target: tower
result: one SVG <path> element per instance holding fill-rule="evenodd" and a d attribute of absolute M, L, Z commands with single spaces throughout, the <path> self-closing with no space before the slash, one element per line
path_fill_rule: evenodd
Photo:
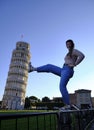
<path fill-rule="evenodd" d="M 8 76 L 6 82 L 6 84 L 3 97 L 2 102 L 2 108 L 9 109 L 22 109 L 24 108 L 25 98 L 26 89 L 28 77 L 28 65 L 30 61 L 30 46 L 29 44 L 25 42 L 20 41 L 16 43 L 16 48 L 13 50 L 12 55 L 12 56 L 9 68 Z"/>

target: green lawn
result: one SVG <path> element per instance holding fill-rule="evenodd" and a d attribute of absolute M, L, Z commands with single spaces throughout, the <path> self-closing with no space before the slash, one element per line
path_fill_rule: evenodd
<path fill-rule="evenodd" d="M 0 130 L 16 130 L 16 126 L 17 128 L 17 130 L 28 130 L 28 126 L 29 128 L 29 130 L 38 130 L 36 129 L 41 130 L 45 130 L 43 129 L 48 130 L 56 130 L 57 119 L 56 115 L 47 115 L 45 116 L 41 115 L 39 116 L 37 118 L 37 116 L 26 118 L 27 117 L 23 118 L 19 118 L 16 120 L 17 119 L 6 120 L 2 120 L 1 123 L 1 128 Z M 10 114 L 16 113 L 14 114 L 18 113 L 22 113 L 26 112 L 24 113 L 33 112 L 31 113 L 36 112 L 46 112 L 44 111 L 34 111 L 30 110 L 26 111 L 28 110 L 18 111 L 11 111 L 8 110 L 4 111 L 0 111 L 0 113 L 5 113 L 3 114 L 7 113 L 5 114 L 9 113 L 7 114 L 11 113 Z M 37 124 L 38 121 L 38 126 Z M 29 122 L 29 127 L 28 125 Z"/>

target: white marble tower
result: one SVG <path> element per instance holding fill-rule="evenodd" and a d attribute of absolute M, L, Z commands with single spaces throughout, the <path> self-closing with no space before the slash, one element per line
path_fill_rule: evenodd
<path fill-rule="evenodd" d="M 16 48 L 13 50 L 12 55 L 11 62 L 9 68 L 8 76 L 7 79 L 4 93 L 2 101 L 2 108 L 7 109 L 17 109 L 21 110 L 19 109 L 24 109 L 25 97 L 27 83 L 28 77 L 28 65 L 30 61 L 30 45 L 28 43 L 21 41 L 20 41 L 16 43 Z"/>

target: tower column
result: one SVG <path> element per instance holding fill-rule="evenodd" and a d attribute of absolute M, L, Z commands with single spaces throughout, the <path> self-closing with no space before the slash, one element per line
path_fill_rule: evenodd
<path fill-rule="evenodd" d="M 2 102 L 2 108 L 9 109 L 22 109 L 24 108 L 25 98 L 26 89 L 28 78 L 28 65 L 30 61 L 31 56 L 30 55 L 30 45 L 28 43 L 20 41 L 16 43 L 16 48 L 13 50 L 12 55 L 12 56 L 9 68 L 8 76 L 6 82 L 6 84 L 3 97 Z"/>

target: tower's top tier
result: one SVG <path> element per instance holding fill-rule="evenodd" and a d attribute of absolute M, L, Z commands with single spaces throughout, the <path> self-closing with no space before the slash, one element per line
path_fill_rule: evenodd
<path fill-rule="evenodd" d="M 16 49 L 19 50 L 30 51 L 30 44 L 26 42 L 20 41 L 16 43 Z"/>

